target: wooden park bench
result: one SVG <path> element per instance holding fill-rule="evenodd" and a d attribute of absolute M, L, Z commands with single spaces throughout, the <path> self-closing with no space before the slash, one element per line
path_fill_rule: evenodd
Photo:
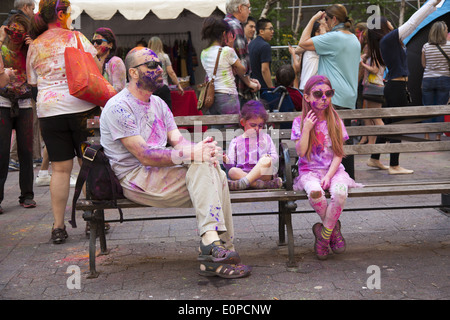
<path fill-rule="evenodd" d="M 351 126 L 346 128 L 350 137 L 367 136 L 373 135 L 391 137 L 405 141 L 399 144 L 345 145 L 345 151 L 348 156 L 398 152 L 403 153 L 450 151 L 450 141 L 428 141 L 415 136 L 427 133 L 450 132 L 450 123 L 421 123 L 422 120 L 442 115 L 450 114 L 450 106 L 428 106 L 393 108 L 345 110 L 338 111 L 342 119 L 360 120 L 374 118 L 402 118 L 403 120 L 394 124 L 382 126 Z M 292 224 L 292 214 L 298 213 L 296 201 L 308 199 L 305 192 L 293 190 L 293 180 L 297 171 L 296 164 L 298 159 L 294 143 L 290 140 L 291 134 L 291 129 L 277 129 L 281 123 L 291 123 L 301 112 L 292 112 L 288 113 L 270 113 L 268 122 L 270 126 L 269 131 L 275 143 L 279 142 L 280 150 L 280 165 L 279 174 L 285 183 L 282 189 L 255 189 L 230 192 L 231 203 L 278 202 L 278 212 L 255 212 L 245 213 L 233 212 L 233 216 L 278 214 L 278 223 L 279 244 L 288 246 L 288 267 L 296 266 L 294 250 L 294 238 Z M 104 223 L 164 219 L 176 219 L 195 218 L 195 215 L 181 215 L 175 212 L 170 215 L 162 217 L 150 216 L 144 213 L 138 217 L 119 219 L 114 219 L 105 221 L 104 210 L 116 208 L 111 201 L 99 201 L 87 199 L 78 199 L 75 209 L 83 211 L 83 219 L 91 224 L 89 251 L 90 277 L 98 277 L 95 264 L 96 250 L 96 237 L 99 236 L 100 248 L 100 255 L 108 254 L 104 229 Z M 419 194 L 450 194 L 450 177 L 444 177 L 438 181 L 417 181 L 412 174 L 410 182 L 389 183 L 372 185 L 363 181 L 357 181 L 365 184 L 365 188 L 353 188 L 349 190 L 349 197 L 385 196 L 393 196 Z M 222 115 L 204 116 L 193 116 L 175 117 L 175 121 L 180 128 L 189 127 L 193 132 L 184 131 L 184 134 L 191 136 L 195 142 L 203 140 L 203 135 L 212 135 L 225 149 L 234 136 L 230 134 L 216 134 L 212 131 L 202 132 L 204 126 L 225 125 L 228 130 L 232 130 L 231 125 L 237 128 L 239 121 L 239 115 Z M 89 128 L 96 130 L 96 135 L 90 139 L 90 143 L 99 143 L 99 119 L 90 119 L 87 124 Z M 146 207 L 126 199 L 117 200 L 117 206 L 123 209 Z M 442 203 L 435 206 L 442 207 Z"/>

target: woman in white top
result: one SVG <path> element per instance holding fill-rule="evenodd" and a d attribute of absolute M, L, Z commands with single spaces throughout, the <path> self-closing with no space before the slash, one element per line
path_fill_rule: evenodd
<path fill-rule="evenodd" d="M 208 47 L 201 52 L 201 62 L 206 72 L 208 79 L 212 78 L 217 57 L 220 48 L 222 48 L 215 80 L 215 90 L 214 103 L 207 112 L 209 114 L 239 114 L 240 110 L 240 104 L 236 86 L 234 73 L 244 76 L 246 69 L 242 64 L 233 48 L 234 36 L 229 25 L 221 19 L 212 16 L 205 19 L 202 28 L 202 40 L 210 41 Z M 222 47 L 223 43 L 227 45 Z"/>
<path fill-rule="evenodd" d="M 26 64 L 28 84 L 38 87 L 37 110 L 42 136 L 44 140 L 52 166 L 52 173 L 50 185 L 51 202 L 54 219 L 51 238 L 55 244 L 63 243 L 68 236 L 64 223 L 64 215 L 70 191 L 70 177 L 73 166 L 73 158 L 77 155 L 80 166 L 82 154 L 80 146 L 90 134 L 86 127 L 86 120 L 100 115 L 100 108 L 89 102 L 79 99 L 69 94 L 64 54 L 66 47 L 77 47 L 77 35 L 85 51 L 89 53 L 95 58 L 97 51 L 90 41 L 80 33 L 70 31 L 71 21 L 71 9 L 69 0 L 41 0 L 39 4 L 39 11 L 32 20 L 31 36 L 34 40 L 29 47 Z"/>
<path fill-rule="evenodd" d="M 422 51 L 422 64 L 425 69 L 424 70 L 422 85 L 422 101 L 424 105 L 446 105 L 449 99 L 450 81 L 450 62 L 440 50 L 440 49 L 450 58 L 450 41 L 447 41 L 448 27 L 444 21 L 438 21 L 433 24 L 429 33 L 428 42 L 424 44 Z M 431 122 L 444 122 L 443 116 L 432 118 Z M 436 134 L 436 140 L 441 140 L 441 134 Z M 429 140 L 429 134 L 425 134 L 425 138 Z"/>

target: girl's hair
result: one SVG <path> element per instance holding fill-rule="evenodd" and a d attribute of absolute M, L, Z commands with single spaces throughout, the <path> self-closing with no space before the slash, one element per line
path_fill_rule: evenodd
<path fill-rule="evenodd" d="M 35 14 L 31 21 L 31 27 L 30 36 L 33 40 L 48 29 L 48 24 L 57 20 L 57 13 L 62 10 L 65 14 L 70 6 L 70 0 L 41 0 L 39 3 L 39 12 Z"/>
<path fill-rule="evenodd" d="M 110 50 L 108 55 L 105 60 L 105 64 L 104 62 L 103 67 L 104 68 L 106 64 L 112 57 L 116 55 L 117 49 L 117 44 L 115 35 L 111 29 L 104 27 L 100 28 L 98 28 L 95 32 L 95 34 L 99 34 L 100 35 L 106 40 L 110 43 L 112 44 L 112 48 Z"/>
<path fill-rule="evenodd" d="M 316 32 L 318 31 L 320 27 L 320 23 L 316 21 L 317 22 L 314 22 L 310 37 L 312 38 L 312 37 L 316 36 Z"/>
<path fill-rule="evenodd" d="M 341 4 L 334 4 L 328 7 L 327 7 L 325 11 L 327 16 L 330 18 L 336 17 L 336 18 L 340 23 L 344 23 L 344 26 L 347 30 L 352 29 L 353 21 L 353 20 L 348 17 L 347 9 Z"/>
<path fill-rule="evenodd" d="M 204 20 L 201 32 L 202 40 L 207 40 L 210 46 L 215 40 L 222 44 L 222 40 L 224 32 L 227 33 L 232 31 L 228 23 L 221 18 L 212 15 Z"/>
<path fill-rule="evenodd" d="M 163 44 L 160 38 L 156 36 L 155 36 L 151 38 L 150 39 L 148 43 L 148 48 L 149 48 L 158 55 L 161 53 L 164 53 Z"/>
<path fill-rule="evenodd" d="M 376 62 L 375 63 L 377 67 L 381 66 L 385 66 L 381 53 L 379 45 L 381 39 L 387 34 L 391 31 L 388 25 L 388 21 L 383 15 L 379 19 L 380 25 L 379 29 L 375 28 L 371 28 L 367 30 L 367 37 L 369 52 L 372 62 Z"/>
<path fill-rule="evenodd" d="M 240 119 L 248 120 L 259 117 L 263 119 L 265 123 L 268 119 L 268 114 L 264 105 L 261 101 L 251 100 L 250 100 L 243 105 L 240 112 Z"/>
<path fill-rule="evenodd" d="M 447 41 L 448 28 L 445 22 L 443 21 L 436 21 L 438 22 L 433 23 L 428 36 L 428 43 L 436 45 L 437 44 L 445 44 Z"/>
<path fill-rule="evenodd" d="M 31 27 L 29 19 L 22 14 L 15 14 L 10 17 L 8 22 L 8 26 L 13 25 L 11 24 L 16 23 L 24 27 L 26 33 L 28 33 L 29 32 Z"/>
<path fill-rule="evenodd" d="M 332 149 L 335 155 L 340 157 L 344 157 L 345 155 L 343 147 L 343 135 L 340 117 L 332 105 L 331 105 L 326 109 L 324 111 L 324 115 L 327 122 L 327 126 L 329 135 L 332 143 Z M 311 96 L 312 90 L 315 86 L 321 84 L 325 84 L 332 88 L 331 84 L 328 78 L 321 75 L 317 75 L 310 78 L 305 85 L 304 92 L 304 96 L 306 95 Z M 311 130 L 310 135 L 308 147 L 306 154 L 307 159 L 310 160 L 310 156 L 314 145 L 318 145 L 318 141 L 315 132 L 315 130 Z M 312 109 L 309 103 L 303 98 L 302 110 L 302 114 L 301 131 L 303 128 L 304 120 L 308 112 Z"/>

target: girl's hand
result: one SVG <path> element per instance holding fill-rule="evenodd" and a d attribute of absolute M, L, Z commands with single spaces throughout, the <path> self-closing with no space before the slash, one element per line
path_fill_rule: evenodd
<path fill-rule="evenodd" d="M 311 109 L 306 116 L 304 120 L 303 129 L 303 130 L 307 129 L 305 130 L 311 131 L 314 127 L 317 121 L 317 118 L 315 114 Z"/>
<path fill-rule="evenodd" d="M 224 152 L 222 155 L 223 159 L 223 163 L 226 164 L 228 164 L 230 162 L 228 157 Z"/>
<path fill-rule="evenodd" d="M 321 182 L 321 186 L 323 190 L 325 190 L 329 189 L 331 181 L 331 178 L 327 177 L 329 176 L 327 175 L 323 178 L 322 178 Z"/>

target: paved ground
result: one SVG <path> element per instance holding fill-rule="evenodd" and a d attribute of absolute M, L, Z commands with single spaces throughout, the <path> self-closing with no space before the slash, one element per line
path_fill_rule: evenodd
<path fill-rule="evenodd" d="M 299 214 L 294 217 L 297 268 L 286 268 L 287 248 L 277 246 L 277 221 L 274 215 L 235 218 L 237 242 L 236 246 L 245 264 L 253 266 L 253 274 L 246 279 L 230 280 L 202 277 L 197 274 L 196 250 L 199 240 L 194 219 L 149 221 L 114 224 L 107 236 L 111 254 L 97 258 L 97 265 L 100 276 L 96 279 L 87 279 L 88 265 L 88 241 L 84 234 L 84 223 L 79 213 L 77 229 L 67 228 L 70 236 L 65 244 L 55 245 L 49 240 L 52 221 L 49 187 L 35 187 L 37 209 L 24 209 L 18 205 L 18 172 L 9 172 L 3 205 L 5 213 L 0 216 L 0 299 L 89 300 L 96 299 L 191 300 L 296 300 L 349 299 L 356 300 L 389 299 L 450 299 L 450 217 L 436 209 L 390 210 L 393 206 L 401 204 L 434 204 L 440 202 L 440 195 L 348 199 L 347 208 L 358 206 L 387 208 L 379 211 L 345 211 L 341 218 L 344 235 L 347 241 L 347 252 L 341 255 L 331 255 L 327 261 L 318 261 L 313 252 L 313 236 L 310 227 L 319 220 L 316 214 Z M 386 181 L 409 180 L 432 176 L 431 170 L 438 171 L 437 176 L 450 176 L 450 152 L 420 154 L 401 154 L 401 164 L 416 171 L 414 175 L 393 177 L 384 172 L 368 168 L 365 164 L 366 157 L 356 157 L 356 180 Z M 234 205 L 235 213 L 256 210 L 276 211 L 276 204 L 272 203 Z M 168 212 L 192 213 L 191 209 L 159 209 L 158 214 Z M 77 283 L 72 268 L 81 270 L 80 289 L 73 288 Z M 125 211 L 126 216 L 143 214 L 143 209 Z M 106 214 L 113 218 L 119 217 L 117 211 L 112 210 Z M 310 209 L 307 203 L 299 202 L 299 208 Z M 388 156 L 383 156 L 382 161 L 387 163 Z M 68 203 L 67 220 L 71 209 Z"/>

